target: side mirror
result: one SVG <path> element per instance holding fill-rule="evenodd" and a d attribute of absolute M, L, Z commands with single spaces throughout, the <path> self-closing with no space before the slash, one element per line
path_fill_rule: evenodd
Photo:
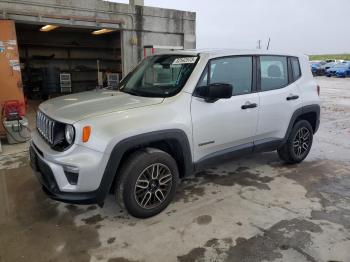
<path fill-rule="evenodd" d="M 233 87 L 231 84 L 221 83 L 214 83 L 207 86 L 205 86 L 201 87 L 201 89 L 199 93 L 200 96 L 204 98 L 206 102 L 211 103 L 213 103 L 220 99 L 228 99 L 232 97 L 233 91 Z"/>

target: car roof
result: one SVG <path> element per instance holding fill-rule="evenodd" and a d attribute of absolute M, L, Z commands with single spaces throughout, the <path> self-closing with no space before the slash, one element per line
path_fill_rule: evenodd
<path fill-rule="evenodd" d="M 300 57 L 305 55 L 300 53 L 292 52 L 275 51 L 259 49 L 191 49 L 187 50 L 175 50 L 166 52 L 162 52 L 162 54 L 168 54 L 189 55 L 201 55 L 209 57 L 209 58 L 226 56 L 243 55 L 274 55 L 293 56 Z"/>

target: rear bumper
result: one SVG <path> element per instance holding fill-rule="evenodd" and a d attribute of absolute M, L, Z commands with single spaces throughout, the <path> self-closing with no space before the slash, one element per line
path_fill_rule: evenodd
<path fill-rule="evenodd" d="M 108 192 L 102 188 L 100 188 L 97 190 L 89 192 L 66 192 L 60 191 L 58 184 L 54 175 L 53 171 L 48 163 L 44 159 L 39 152 L 32 143 L 29 150 L 30 154 L 30 163 L 35 175 L 42 186 L 43 191 L 51 198 L 55 200 L 67 203 L 76 204 L 102 204 Z"/>

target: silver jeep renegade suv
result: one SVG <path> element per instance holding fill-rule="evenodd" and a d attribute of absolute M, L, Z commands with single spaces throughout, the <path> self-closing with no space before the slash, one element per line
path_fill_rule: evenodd
<path fill-rule="evenodd" d="M 79 204 L 102 204 L 109 193 L 113 193 L 119 205 L 135 217 L 146 218 L 157 214 L 167 207 L 174 197 L 179 180 L 201 169 L 243 154 L 276 150 L 283 161 L 290 164 L 302 162 L 310 151 L 314 135 L 318 129 L 320 116 L 319 89 L 313 79 L 306 55 L 257 51 L 236 50 L 232 51 L 178 51 L 146 58 L 128 75 L 121 81 L 118 90 L 103 89 L 65 96 L 46 101 L 40 105 L 37 115 L 37 129 L 33 132 L 30 150 L 31 164 L 46 193 L 55 200 Z"/>

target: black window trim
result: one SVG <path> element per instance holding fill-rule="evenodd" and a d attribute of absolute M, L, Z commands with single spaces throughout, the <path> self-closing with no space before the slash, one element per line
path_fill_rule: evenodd
<path fill-rule="evenodd" d="M 293 74 L 292 65 L 290 57 L 287 57 L 287 63 L 288 79 L 288 84 L 294 83 L 293 82 L 293 78 L 294 78 Z"/>
<path fill-rule="evenodd" d="M 204 68 L 202 73 L 199 79 L 193 92 L 192 96 L 200 98 L 204 98 L 197 94 L 198 88 L 202 87 L 199 85 L 202 78 L 205 74 L 207 69 L 208 73 L 207 82 L 207 86 L 208 85 L 210 81 L 211 70 L 211 66 L 210 66 L 212 61 L 217 60 L 229 58 L 250 57 L 252 58 L 252 77 L 251 90 L 249 93 L 243 94 L 239 94 L 235 95 L 233 94 L 234 97 L 239 96 L 251 94 L 258 92 L 258 75 L 257 71 L 258 59 L 258 55 L 250 54 L 246 54 L 248 55 L 236 55 L 222 56 L 209 59 L 205 67 Z"/>
<path fill-rule="evenodd" d="M 250 54 L 246 55 L 233 55 L 217 57 L 209 59 L 197 83 L 192 95 L 199 98 L 203 98 L 196 93 L 199 87 L 200 81 L 204 75 L 207 69 L 208 71 L 207 86 L 210 79 L 210 67 L 211 61 L 221 59 L 239 57 L 252 57 L 252 87 L 251 92 L 246 94 L 235 95 L 233 96 L 238 96 L 250 94 L 254 93 L 267 92 L 281 89 L 285 88 L 298 80 L 303 76 L 301 68 L 300 63 L 299 57 L 295 56 L 284 55 L 268 54 Z M 264 56 L 287 57 L 288 83 L 281 87 L 275 89 L 269 90 L 261 90 L 261 76 L 260 57 Z M 293 68 L 291 62 L 291 58 L 295 58 L 297 59 L 300 72 L 300 76 L 296 79 L 294 79 L 294 75 Z"/>

